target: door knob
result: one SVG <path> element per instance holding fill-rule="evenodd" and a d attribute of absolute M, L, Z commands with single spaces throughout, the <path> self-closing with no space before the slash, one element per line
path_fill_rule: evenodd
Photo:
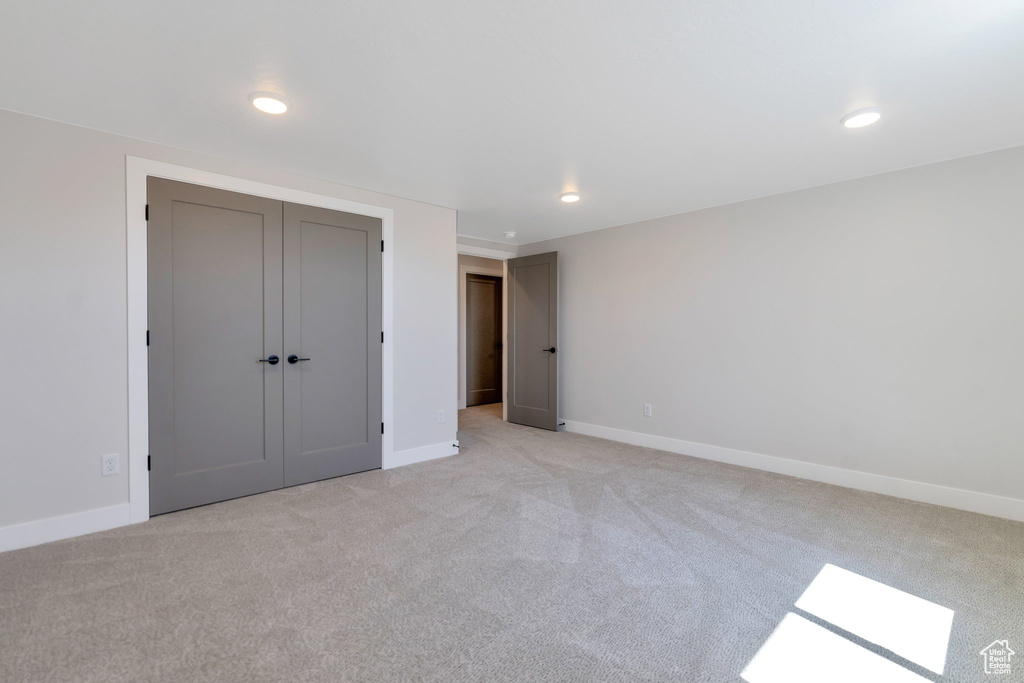
<path fill-rule="evenodd" d="M 271 365 L 275 365 L 279 363 L 280 359 L 277 355 L 272 355 L 265 359 L 259 359 L 258 363 L 259 362 L 263 363 L 267 363 Z"/>
<path fill-rule="evenodd" d="M 540 351 L 545 352 L 552 353 L 552 354 L 556 353 L 556 349 L 555 347 L 551 347 L 547 349 L 543 349 Z"/>
<path fill-rule="evenodd" d="M 301 361 L 308 361 L 312 359 L 308 358 L 303 358 L 299 357 L 295 354 L 290 354 L 287 359 L 290 364 L 295 364 Z"/>

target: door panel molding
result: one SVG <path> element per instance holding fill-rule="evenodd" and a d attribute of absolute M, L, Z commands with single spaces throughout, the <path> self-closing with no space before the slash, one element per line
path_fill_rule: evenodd
<path fill-rule="evenodd" d="M 149 454 L 149 409 L 148 350 L 146 344 L 148 312 L 148 245 L 145 213 L 147 201 L 147 178 L 152 176 L 267 198 L 379 218 L 382 223 L 382 237 L 386 244 L 394 244 L 394 213 L 393 209 L 168 163 L 128 155 L 126 159 L 127 324 L 128 370 L 128 446 L 130 523 L 149 520 L 150 498 L 147 458 Z M 393 249 L 386 249 L 382 255 L 381 276 L 382 287 L 381 316 L 385 340 L 382 346 L 382 372 L 381 399 L 382 421 L 389 425 L 394 425 L 393 286 L 394 280 Z M 381 442 L 382 468 L 396 467 L 393 429 L 386 429 Z"/>

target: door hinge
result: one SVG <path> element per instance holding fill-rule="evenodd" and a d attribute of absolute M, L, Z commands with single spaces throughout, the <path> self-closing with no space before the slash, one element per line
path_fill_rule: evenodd
<path fill-rule="evenodd" d="M 148 455 L 147 458 L 147 471 L 151 471 L 151 455 Z"/>
<path fill-rule="evenodd" d="M 146 204 L 145 209 L 145 220 L 148 221 L 149 219 L 149 206 L 150 205 Z"/>
<path fill-rule="evenodd" d="M 381 433 L 383 436 L 384 432 L 384 424 L 382 421 L 381 426 Z"/>
<path fill-rule="evenodd" d="M 146 345 L 147 347 L 150 346 L 150 332 L 148 329 L 146 332 Z"/>
<path fill-rule="evenodd" d="M 381 251 L 383 254 L 384 250 L 384 240 L 381 240 Z"/>
<path fill-rule="evenodd" d="M 381 343 L 384 343 L 384 333 L 385 332 L 381 331 Z"/>

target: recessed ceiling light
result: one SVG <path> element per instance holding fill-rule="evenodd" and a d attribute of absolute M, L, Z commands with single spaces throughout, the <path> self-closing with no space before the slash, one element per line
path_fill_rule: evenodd
<path fill-rule="evenodd" d="M 509 239 L 513 239 L 515 238 L 517 233 L 514 231 L 508 231 L 504 233 L 506 238 Z"/>
<path fill-rule="evenodd" d="M 561 201 L 567 203 L 574 203 L 579 201 L 581 197 L 578 192 L 566 192 L 560 195 Z"/>
<path fill-rule="evenodd" d="M 276 115 L 285 113 L 289 107 L 288 102 L 282 97 L 273 93 L 263 92 L 258 92 L 250 95 L 249 99 L 253 106 L 264 113 Z"/>
<path fill-rule="evenodd" d="M 882 110 L 878 108 L 868 108 L 855 111 L 847 115 L 841 119 L 841 123 L 848 128 L 861 128 L 872 124 L 876 122 L 881 118 Z"/>

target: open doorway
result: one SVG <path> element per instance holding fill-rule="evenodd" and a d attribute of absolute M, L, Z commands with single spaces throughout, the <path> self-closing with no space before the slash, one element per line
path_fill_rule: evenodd
<path fill-rule="evenodd" d="M 521 425 L 557 431 L 559 426 L 557 334 L 558 306 L 558 254 L 551 252 L 521 256 L 516 253 L 459 242 L 458 247 L 458 398 L 460 435 L 464 422 L 495 418 Z"/>
<path fill-rule="evenodd" d="M 504 260 L 469 254 L 458 253 L 458 374 L 458 403 L 461 419 L 466 408 L 503 414 L 506 382 L 505 344 L 506 328 L 505 304 L 507 295 Z"/>
<path fill-rule="evenodd" d="M 465 387 L 466 407 L 502 403 L 503 397 L 502 356 L 504 347 L 502 329 L 502 298 L 503 276 L 469 273 L 466 277 L 466 366 Z"/>

